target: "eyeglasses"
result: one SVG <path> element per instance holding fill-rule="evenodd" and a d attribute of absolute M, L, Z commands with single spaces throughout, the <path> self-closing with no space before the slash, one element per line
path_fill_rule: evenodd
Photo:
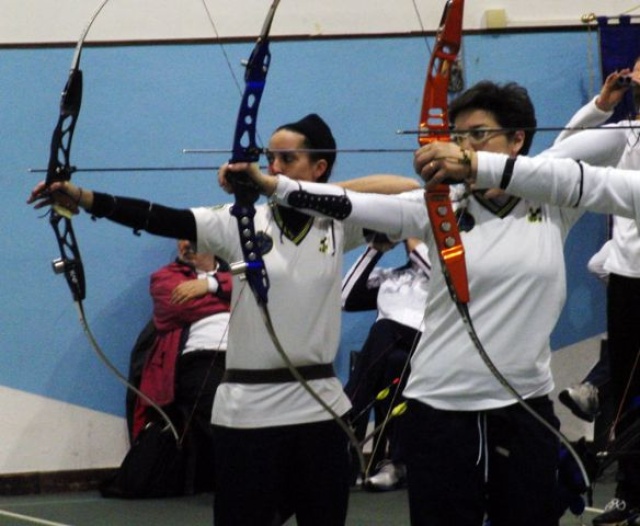
<path fill-rule="evenodd" d="M 510 132 L 499 130 L 477 129 L 473 129 L 463 132 L 451 132 L 451 140 L 460 146 L 464 141 L 468 141 L 471 146 L 479 146 L 496 136 L 506 134 Z"/>

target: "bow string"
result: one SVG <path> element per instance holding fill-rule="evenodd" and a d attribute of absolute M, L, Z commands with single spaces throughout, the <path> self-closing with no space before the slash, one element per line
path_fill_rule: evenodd
<path fill-rule="evenodd" d="M 567 438 L 537 413 L 515 389 L 499 370 L 488 355 L 474 327 L 468 308 L 469 292 L 464 249 L 460 235 L 456 217 L 451 204 L 449 184 L 439 184 L 425 192 L 425 200 L 446 283 L 451 297 L 459 311 L 465 328 L 484 363 L 499 382 L 527 412 L 559 439 L 573 457 L 582 475 L 585 490 L 590 488 L 591 483 L 583 461 Z M 464 6 L 464 0 L 447 0 L 436 37 L 436 43 L 429 62 L 420 117 L 418 141 L 421 146 L 436 141 L 451 141 L 448 109 L 448 94 L 451 76 L 461 43 Z"/>
<path fill-rule="evenodd" d="M 429 61 L 421 109 L 418 136 L 419 145 L 423 145 L 438 140 L 450 140 L 448 112 L 448 91 L 452 68 L 460 48 L 462 30 L 463 0 L 447 0 L 436 37 L 436 42 Z M 448 185 L 442 184 L 436 186 L 425 193 L 425 200 L 446 284 L 452 298 L 461 312 L 466 310 L 466 304 L 469 298 L 464 250 L 450 199 L 450 190 Z M 373 445 L 372 461 L 384 437 L 384 431 L 391 419 L 405 412 L 406 402 L 394 405 L 399 393 L 397 389 L 393 395 L 388 411 L 382 423 L 365 438 L 365 442 L 377 434 L 377 439 Z M 416 340 L 407 358 L 400 376 L 402 379 L 408 373 L 410 360 L 418 342 Z M 371 468 L 370 462 L 365 471 L 366 476 Z"/>
<path fill-rule="evenodd" d="M 231 264 L 231 272 L 244 278 L 252 291 L 263 319 L 267 331 L 276 350 L 293 376 L 316 402 L 324 409 L 346 434 L 356 453 L 361 472 L 365 470 L 365 463 L 361 447 L 351 427 L 309 384 L 291 360 L 281 343 L 275 330 L 268 307 L 269 278 L 262 255 L 262 239 L 260 233 L 256 233 L 254 221 L 255 213 L 255 204 L 260 195 L 260 190 L 246 172 L 228 172 L 227 177 L 234 194 L 235 201 L 231 208 L 231 213 L 236 219 L 238 225 L 243 261 Z M 271 59 L 269 47 L 269 33 L 280 0 L 273 0 L 254 48 L 246 65 L 245 78 L 245 86 L 237 119 L 230 162 L 257 162 L 263 149 L 257 144 L 257 119 L 260 102 L 265 86 Z"/>
<path fill-rule="evenodd" d="M 75 169 L 71 164 L 71 148 L 74 132 L 81 108 L 83 88 L 83 76 L 80 67 L 81 54 L 86 37 L 95 20 L 109 0 L 103 0 L 88 21 L 76 45 L 67 81 L 61 94 L 59 117 L 52 135 L 47 173 L 45 184 L 48 186 L 57 181 L 69 181 Z M 61 256 L 52 262 L 54 272 L 58 274 L 64 273 L 67 282 L 75 301 L 82 301 L 86 295 L 86 284 L 80 251 L 71 221 L 72 212 L 59 205 L 53 205 L 49 213 L 49 221 L 54 231 Z"/>
<path fill-rule="evenodd" d="M 99 359 L 121 383 L 134 392 L 159 414 L 178 443 L 182 442 L 175 426 L 164 410 L 145 394 L 130 383 L 108 358 L 98 343 L 89 326 L 82 303 L 86 296 L 86 282 L 81 255 L 71 220 L 72 212 L 64 207 L 54 204 L 49 211 L 49 221 L 54 231 L 61 255 L 51 263 L 56 274 L 64 274 L 74 300 L 84 332 Z M 110 0 L 102 0 L 84 28 L 76 45 L 68 77 L 61 96 L 59 117 L 52 134 L 45 186 L 58 181 L 69 181 L 76 168 L 71 163 L 71 145 L 81 107 L 83 87 L 83 77 L 80 62 L 83 47 L 90 29 L 100 13 Z"/>

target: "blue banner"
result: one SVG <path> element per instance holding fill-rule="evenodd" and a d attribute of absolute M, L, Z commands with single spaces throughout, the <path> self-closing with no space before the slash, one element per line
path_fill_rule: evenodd
<path fill-rule="evenodd" d="M 636 60 L 640 55 L 640 24 L 631 24 L 631 17 L 627 15 L 619 16 L 619 24 L 609 23 L 614 19 L 607 17 L 598 17 L 598 23 L 600 43 L 602 75 L 603 79 L 614 71 L 626 68 L 632 69 Z M 622 103 L 618 105 L 610 121 L 615 122 L 628 118 L 635 119 L 636 110 L 630 89 Z"/>

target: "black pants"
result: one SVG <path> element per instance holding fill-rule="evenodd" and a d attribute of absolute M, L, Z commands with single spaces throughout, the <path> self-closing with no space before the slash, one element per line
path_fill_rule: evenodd
<path fill-rule="evenodd" d="M 609 278 L 607 303 L 608 329 L 608 345 L 615 416 L 619 411 L 622 416 L 617 423 L 615 431 L 616 439 L 615 445 L 617 450 L 624 449 L 631 454 L 622 454 L 618 460 L 618 481 L 616 496 L 625 500 L 632 507 L 640 507 L 640 442 L 638 438 L 629 440 L 629 435 L 638 435 L 630 427 L 638 424 L 640 417 L 639 403 L 640 393 L 640 364 L 636 363 L 640 349 L 640 278 L 632 278 L 611 274 Z"/>
<path fill-rule="evenodd" d="M 399 394 L 403 389 L 409 374 L 408 368 L 405 372 L 401 382 L 392 386 L 394 381 L 400 378 L 411 351 L 420 335 L 418 331 L 388 319 L 374 322 L 362 349 L 359 353 L 345 390 L 352 403 L 352 414 L 358 419 L 353 423 L 357 437 L 363 440 L 369 418 L 369 413 L 363 414 L 363 410 L 374 401 L 379 392 L 387 387 L 391 386 L 391 394 L 374 405 L 377 421 L 387 417 L 392 401 L 396 405 L 404 399 Z M 401 462 L 403 454 L 402 440 L 394 420 L 391 420 L 385 429 L 385 435 L 389 442 L 389 454 L 393 461 Z M 381 444 L 377 438 L 373 443 L 378 446 L 374 451 L 373 465 L 385 457 L 386 444 Z M 397 390 L 398 396 L 393 396 Z"/>
<path fill-rule="evenodd" d="M 556 506 L 556 476 L 559 454 L 558 439 L 517 404 L 500 409 L 485 411 L 442 411 L 410 399 L 407 411 L 399 421 L 404 431 L 411 526 L 480 526 L 486 513 L 492 526 L 558 526 Z M 558 424 L 551 401 L 546 397 L 528 401 L 538 413 L 557 428 Z"/>
<path fill-rule="evenodd" d="M 331 420 L 315 423 L 265 428 L 239 429 L 214 426 L 214 433 L 216 490 L 214 494 L 214 526 L 274 526 L 282 524 L 292 515 L 296 516 L 298 526 L 344 526 L 346 518 L 349 490 L 349 461 L 347 436 L 335 421 Z"/>
<path fill-rule="evenodd" d="M 187 468 L 185 486 L 185 492 L 188 494 L 212 490 L 214 486 L 214 454 L 212 444 L 212 436 L 211 415 L 214 396 L 225 369 L 225 353 L 210 351 L 194 351 L 181 356 L 178 361 L 176 372 L 175 406 L 179 413 L 182 424 L 188 426 L 185 442 L 185 451 L 187 459 Z"/>

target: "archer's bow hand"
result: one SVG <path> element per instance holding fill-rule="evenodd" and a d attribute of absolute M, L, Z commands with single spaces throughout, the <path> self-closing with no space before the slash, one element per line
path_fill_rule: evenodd
<path fill-rule="evenodd" d="M 223 175 L 227 185 L 229 183 L 229 177 L 233 177 L 233 173 L 247 174 L 250 178 L 257 186 L 263 195 L 270 196 L 275 192 L 277 184 L 277 177 L 270 175 L 261 172 L 257 163 L 248 163 L 241 162 L 237 163 L 229 163 L 222 167 L 220 171 L 226 170 Z"/>
<path fill-rule="evenodd" d="M 414 166 L 416 173 L 425 181 L 427 189 L 442 184 L 462 183 L 473 184 L 477 168 L 477 160 L 475 152 L 469 149 L 464 149 L 452 142 L 432 142 L 418 149 L 414 157 Z"/>
<path fill-rule="evenodd" d="M 77 214 L 80 207 L 87 209 L 91 206 L 94 194 L 90 191 L 84 190 L 68 181 L 57 181 L 47 185 L 45 181 L 40 181 L 31 192 L 27 200 L 27 204 L 33 204 L 35 209 L 39 209 L 48 206 L 58 206 L 68 211 L 73 214 Z"/>

